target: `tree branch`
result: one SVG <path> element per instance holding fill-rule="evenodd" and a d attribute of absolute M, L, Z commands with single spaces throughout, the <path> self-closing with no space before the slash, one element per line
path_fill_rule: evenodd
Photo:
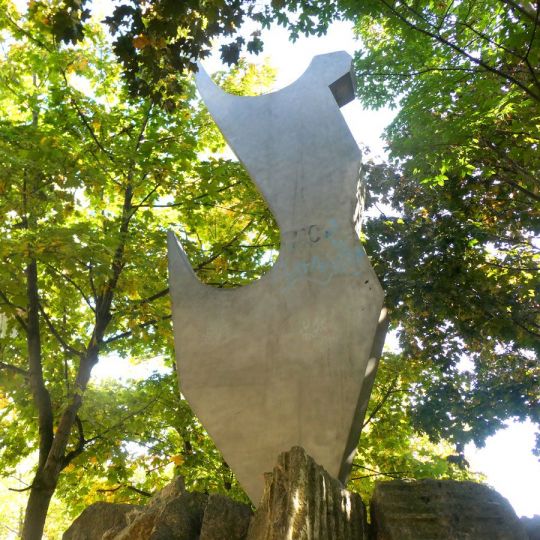
<path fill-rule="evenodd" d="M 37 268 L 37 262 L 33 258 L 27 263 L 26 274 L 27 279 L 28 315 L 27 344 L 29 368 L 29 380 L 38 413 L 39 439 L 39 469 L 45 464 L 54 439 L 52 401 L 44 380 L 42 362 L 39 320 L 39 302 Z"/>
<path fill-rule="evenodd" d="M 508 5 L 514 9 L 534 22 L 535 20 L 535 15 L 533 11 L 529 11 L 528 9 L 521 5 L 516 1 L 512 0 L 500 0 L 503 4 Z"/>
<path fill-rule="evenodd" d="M 19 315 L 18 310 L 23 310 L 25 309 L 12 303 L 8 298 L 4 292 L 0 290 L 0 296 L 8 306 L 14 312 L 14 316 L 17 321 L 25 331 L 29 330 L 27 325 L 23 318 Z"/>
<path fill-rule="evenodd" d="M 118 334 L 116 334 L 107 339 L 103 341 L 103 344 L 106 345 L 124 338 L 129 336 L 133 334 L 133 330 L 129 330 Z M 158 319 L 157 319 L 136 325 L 139 330 L 147 327 L 155 325 L 163 321 L 171 319 L 172 315 L 166 315 Z"/>
<path fill-rule="evenodd" d="M 120 484 L 120 485 L 114 488 L 108 488 L 110 489 L 102 488 L 95 490 L 100 493 L 108 493 L 115 492 L 123 488 L 133 491 L 139 494 L 147 497 L 151 497 L 153 495 L 150 493 L 145 491 L 128 484 Z"/>
<path fill-rule="evenodd" d="M 143 406 L 137 410 L 132 412 L 124 417 L 118 422 L 109 427 L 97 435 L 87 440 L 86 439 L 86 444 L 92 442 L 98 439 L 103 439 L 104 435 L 120 426 L 124 425 L 127 420 L 145 411 L 158 401 L 159 399 L 158 397 L 154 397 Z"/>
<path fill-rule="evenodd" d="M 211 195 L 207 192 L 197 196 L 193 198 L 188 201 L 182 201 L 177 203 L 165 204 L 160 205 L 160 204 L 147 205 L 143 204 L 138 204 L 136 208 L 142 207 L 163 208 L 169 208 L 183 206 L 194 202 Z M 221 193 L 234 187 L 242 183 L 241 181 L 237 181 L 222 188 L 213 192 L 214 194 Z"/>
<path fill-rule="evenodd" d="M 387 390 L 382 398 L 379 402 L 374 408 L 369 417 L 363 422 L 362 429 L 366 427 L 372 420 L 381 409 L 392 393 L 401 392 L 395 389 L 396 384 L 398 380 L 399 376 L 396 376 L 390 384 Z"/>
<path fill-rule="evenodd" d="M 9 371 L 13 371 L 13 372 L 21 375 L 27 378 L 29 377 L 29 372 L 23 369 L 13 365 L 0 361 L 0 369 L 5 369 Z"/>
<path fill-rule="evenodd" d="M 33 485 L 33 484 L 30 485 L 24 488 L 8 488 L 9 491 L 18 492 L 24 492 L 29 490 L 32 489 Z"/>
<path fill-rule="evenodd" d="M 79 285 L 69 276 L 63 273 L 54 267 L 49 263 L 45 263 L 47 267 L 53 271 L 57 275 L 63 278 L 75 288 L 81 295 L 91 310 L 95 312 L 95 308 L 91 305 L 90 299 Z"/>
<path fill-rule="evenodd" d="M 91 263 L 87 263 L 89 264 L 87 265 L 89 282 L 92 292 L 94 299 L 96 299 L 98 295 L 97 294 L 93 277 L 93 267 Z"/>
<path fill-rule="evenodd" d="M 536 101 L 540 101 L 540 96 L 532 91 L 527 86 L 511 75 L 502 71 L 495 67 L 490 65 L 483 60 L 475 57 L 459 46 L 440 35 L 418 25 L 408 19 L 393 6 L 385 0 L 378 0 L 383 5 L 394 15 L 406 25 L 412 29 L 417 31 L 454 50 L 464 57 L 468 59 L 475 64 L 478 65 L 517 86 L 530 96 Z M 405 6 L 411 11 L 410 6 Z"/>
<path fill-rule="evenodd" d="M 29 383 L 33 399 L 37 410 L 38 420 L 39 446 L 38 471 L 42 470 L 46 463 L 54 438 L 54 416 L 51 397 L 44 380 L 42 361 L 42 352 L 40 334 L 38 268 L 32 245 L 28 242 L 26 246 L 28 251 L 28 257 L 25 269 L 27 316 L 26 338 L 27 344 Z M 23 216 L 22 227 L 30 232 L 36 228 L 36 217 L 30 212 L 28 196 L 30 185 L 26 174 L 23 180 L 22 198 Z M 37 127 L 38 117 L 34 110 L 33 115 L 33 124 Z"/>
<path fill-rule="evenodd" d="M 536 36 L 536 32 L 539 24 L 540 16 L 540 0 L 537 0 L 536 5 L 536 13 L 534 23 L 527 49 L 524 59 L 528 69 L 537 87 L 540 88 L 540 82 L 537 75 L 536 71 L 530 62 L 529 57 Z"/>
<path fill-rule="evenodd" d="M 135 212 L 140 208 L 143 206 L 154 206 L 152 205 L 146 205 L 144 204 L 157 190 L 161 185 L 161 183 L 157 183 L 143 198 L 140 203 L 136 204 L 133 205 L 133 212 Z"/>
<path fill-rule="evenodd" d="M 143 139 L 144 133 L 146 129 L 151 113 L 153 106 L 151 102 L 145 113 L 137 139 L 135 147 L 135 153 L 140 147 L 140 145 Z"/>
<path fill-rule="evenodd" d="M 70 88 L 70 87 L 65 70 L 61 70 L 62 75 L 68 92 L 69 97 L 69 101 L 74 108 L 79 118 L 95 143 L 98 148 L 108 157 L 110 161 L 114 163 L 115 161 L 114 157 L 111 152 L 106 149 L 100 141 L 90 123 L 86 117 L 82 110 L 79 106 Z"/>
<path fill-rule="evenodd" d="M 79 351 L 67 343 L 55 327 L 50 318 L 40 302 L 39 309 L 49 329 L 66 352 L 79 356 L 83 355 L 82 351 Z"/>
<path fill-rule="evenodd" d="M 70 462 L 84 451 L 84 448 L 87 441 L 85 440 L 84 435 L 83 426 L 79 416 L 77 414 L 75 417 L 75 422 L 77 426 L 78 434 L 78 443 L 76 448 L 65 455 L 62 464 L 62 469 L 64 469 Z"/>
<path fill-rule="evenodd" d="M 365 476 L 382 475 L 387 476 L 393 478 L 403 478 L 403 475 L 407 475 L 409 471 L 404 471 L 386 472 L 380 471 L 361 465 L 357 464 L 353 464 L 352 467 L 355 468 L 360 468 L 374 473 L 373 475 L 369 475 Z M 358 478 L 351 478 L 351 480 L 359 479 L 364 477 Z"/>
<path fill-rule="evenodd" d="M 459 22 L 455 24 L 457 24 L 464 27 L 468 29 L 472 32 L 477 36 L 488 43 L 489 43 L 513 56 L 518 59 L 522 61 L 526 59 L 515 51 L 509 48 L 502 44 L 497 42 L 484 33 L 476 29 L 470 24 L 466 22 Z"/>
<path fill-rule="evenodd" d="M 147 298 L 135 301 L 133 305 L 138 305 L 150 303 L 157 299 L 158 299 L 165 296 L 169 293 L 169 289 L 167 286 L 167 288 L 160 291 Z"/>
<path fill-rule="evenodd" d="M 407 72 L 380 72 L 369 70 L 365 70 L 357 72 L 361 75 L 365 73 L 374 76 L 384 78 L 396 77 L 407 78 L 433 72 L 455 72 L 478 73 L 484 73 L 484 71 L 476 68 L 454 67 L 434 67 L 432 68 L 427 68 L 419 70 Z"/>
<path fill-rule="evenodd" d="M 35 43 L 48 52 L 51 53 L 53 52 L 51 48 L 41 41 L 36 38 L 32 33 L 26 30 L 15 22 L 12 18 L 8 16 L 4 9 L 4 16 L 11 25 L 17 30 L 27 37 L 31 41 Z"/>

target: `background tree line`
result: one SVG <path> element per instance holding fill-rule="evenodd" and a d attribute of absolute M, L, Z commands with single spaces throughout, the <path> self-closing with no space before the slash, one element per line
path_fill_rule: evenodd
<path fill-rule="evenodd" d="M 113 37 L 112 48 L 101 26 L 89 20 L 85 2 L 30 2 L 27 14 L 20 14 L 8 0 L 1 0 L 2 58 L 0 62 L 0 205 L 2 212 L 0 305 L 3 321 L 0 338 L 0 469 L 8 478 L 23 458 L 37 454 L 22 537 L 40 538 L 51 498 L 55 492 L 72 515 L 94 499 L 139 500 L 160 486 L 172 472 L 184 474 L 189 485 L 245 497 L 222 459 L 178 393 L 173 361 L 166 279 L 165 231 L 172 226 L 181 236 L 201 280 L 220 286 L 240 285 L 258 277 L 268 268 L 280 241 L 271 215 L 238 162 L 220 157 L 224 142 L 196 98 L 189 73 L 195 59 L 208 54 L 213 36 L 231 36 L 222 50 L 224 60 L 237 65 L 219 81 L 231 92 L 256 93 L 269 89 L 274 76 L 269 68 L 255 69 L 239 59 L 244 47 L 255 53 L 264 47 L 258 32 L 244 38 L 238 31 L 243 20 L 285 25 L 294 36 L 323 33 L 333 19 L 354 20 L 363 47 L 355 59 L 359 98 L 374 107 L 397 102 L 401 109 L 388 131 L 389 163 L 365 163 L 371 205 L 384 211 L 365 225 L 365 246 L 385 289 L 394 327 L 398 329 L 402 352 L 384 356 L 350 485 L 366 494 L 378 477 L 467 477 L 462 448 L 470 440 L 481 443 L 510 417 L 540 422 L 538 267 L 539 198 L 538 155 L 540 86 L 538 25 L 540 4 L 492 0 L 488 2 L 279 1 L 261 7 L 249 1 L 120 4 L 104 23 Z M 90 374 L 98 360 L 114 363 L 119 356 L 135 359 L 162 357 L 167 368 L 143 381 L 91 384 Z"/>

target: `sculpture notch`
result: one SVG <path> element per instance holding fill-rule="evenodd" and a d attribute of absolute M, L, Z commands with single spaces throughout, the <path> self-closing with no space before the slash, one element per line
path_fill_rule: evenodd
<path fill-rule="evenodd" d="M 169 273 L 176 355 L 181 390 L 255 505 L 263 492 L 263 473 L 271 471 L 278 454 L 300 445 L 333 475 L 344 482 L 348 476 L 384 338 L 384 322 L 379 323 L 383 299 L 382 290 L 356 234 L 353 221 L 361 154 L 338 108 L 353 98 L 350 56 L 343 51 L 315 57 L 304 74 L 296 82 L 277 92 L 255 97 L 230 96 L 215 85 L 202 68 L 197 77 L 197 86 L 213 118 L 266 200 L 281 230 L 280 256 L 272 269 L 258 281 L 238 289 L 217 289 L 200 283 L 176 237 L 169 232 Z"/>

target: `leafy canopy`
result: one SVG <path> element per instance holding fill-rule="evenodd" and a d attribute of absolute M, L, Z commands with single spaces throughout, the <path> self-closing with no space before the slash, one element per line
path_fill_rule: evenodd
<path fill-rule="evenodd" d="M 86 495 L 110 492 L 142 475 L 140 494 L 155 480 L 151 472 L 171 464 L 189 464 L 188 480 L 194 485 L 240 491 L 227 468 L 180 397 L 171 374 L 139 385 L 94 387 L 89 383 L 92 369 L 98 362 L 114 363 L 118 357 L 142 358 L 165 357 L 170 369 L 172 349 L 166 278 L 166 231 L 173 227 L 181 237 L 202 280 L 222 286 L 238 285 L 260 275 L 268 264 L 268 245 L 276 245 L 276 226 L 240 164 L 222 157 L 206 157 L 224 146 L 205 110 L 195 102 L 193 84 L 185 79 L 182 103 L 171 115 L 148 99 L 131 99 L 121 79 L 106 39 L 97 27 L 88 26 L 86 39 L 73 47 L 60 46 L 32 15 L 21 16 L 9 3 L 0 21 L 6 46 L 0 64 L 0 208 L 5 218 L 1 225 L 0 312 L 3 320 L 0 337 L 1 473 L 9 477 L 23 458 L 37 455 L 27 510 L 23 536 L 40 536 L 45 517 L 34 509 L 46 507 L 54 491 L 72 496 L 71 507 L 79 510 Z M 263 69 L 258 76 L 244 64 L 230 78 L 244 90 L 244 73 L 253 84 L 265 85 L 273 75 Z M 146 466 L 128 457 L 146 447 L 144 460 L 157 462 Z"/>

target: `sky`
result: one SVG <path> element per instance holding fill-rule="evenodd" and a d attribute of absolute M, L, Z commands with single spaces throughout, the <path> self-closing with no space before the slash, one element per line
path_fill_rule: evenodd
<path fill-rule="evenodd" d="M 540 461 L 531 453 L 534 446 L 535 428 L 530 422 L 521 423 L 509 421 L 506 429 L 501 430 L 487 440 L 484 448 L 480 449 L 471 444 L 466 447 L 465 454 L 472 470 L 485 474 L 488 483 L 510 501 L 518 515 L 532 516 L 540 513 Z M 352 54 L 360 47 L 354 39 L 351 24 L 340 22 L 332 24 L 326 36 L 320 37 L 301 38 L 293 45 L 288 39 L 287 32 L 280 28 L 264 31 L 262 36 L 265 46 L 263 54 L 258 57 L 249 56 L 250 61 L 261 62 L 266 56 L 278 72 L 276 90 L 290 84 L 303 73 L 314 55 L 343 50 Z M 354 137 L 359 145 L 366 145 L 371 149 L 373 156 L 384 156 L 384 144 L 382 132 L 396 114 L 396 110 L 383 109 L 379 111 L 365 110 L 357 99 L 341 109 Z M 111 373 L 110 362 L 102 362 L 94 369 L 93 380 L 110 377 L 121 378 L 122 374 L 129 373 L 133 377 L 142 377 L 154 368 L 164 369 L 159 360 L 135 366 L 130 365 L 127 360 L 115 359 L 116 373 Z M 223 68 L 219 59 L 219 44 L 216 45 L 214 54 L 203 63 L 209 73 Z M 111 5 L 110 0 L 94 0 L 94 14 L 102 19 Z M 17 0 L 17 4 L 25 6 L 26 0 Z M 391 339 L 389 345 L 395 348 L 395 340 Z"/>

